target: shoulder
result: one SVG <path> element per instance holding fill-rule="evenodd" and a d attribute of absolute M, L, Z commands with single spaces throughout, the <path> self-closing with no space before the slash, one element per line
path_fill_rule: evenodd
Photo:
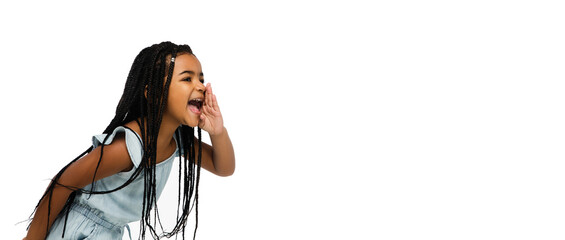
<path fill-rule="evenodd" d="M 123 157 L 127 157 L 129 156 L 128 152 L 128 148 L 125 135 L 125 132 L 117 132 L 110 143 L 108 143 L 104 144 L 103 153 L 103 157 L 105 158 L 107 153 L 109 157 L 116 157 L 120 156 Z M 93 152 L 99 149 L 102 151 L 102 147 L 101 145 L 96 147 L 93 151 Z"/>
<path fill-rule="evenodd" d="M 141 136 L 141 131 L 140 127 L 136 121 L 132 121 L 130 122 L 129 122 L 123 125 L 124 127 L 128 128 L 133 131 L 138 135 Z"/>
<path fill-rule="evenodd" d="M 120 172 L 129 170 L 133 168 L 133 164 L 130 158 L 125 140 L 124 133 L 118 133 L 116 135 L 111 143 L 99 146 L 83 157 L 70 165 L 61 179 L 65 185 L 74 186 L 81 188 L 91 183 L 94 175 L 96 181 L 97 180 L 116 174 Z"/>
<path fill-rule="evenodd" d="M 133 166 L 138 167 L 143 157 L 143 143 L 139 134 L 140 129 L 135 122 L 130 122 L 122 126 L 116 127 L 113 131 L 106 134 L 97 135 L 93 137 L 93 148 L 97 149 L 104 145 L 104 148 L 100 150 L 105 156 L 108 150 L 114 152 L 117 154 L 116 158 L 120 158 L 120 155 L 125 154 L 129 163 L 133 163 Z"/>
<path fill-rule="evenodd" d="M 101 161 L 100 164 L 106 164 L 111 169 L 116 172 L 126 171 L 132 169 L 133 165 L 130 152 L 126 139 L 124 132 L 117 132 L 110 144 L 104 145 L 103 150 L 101 146 L 99 146 L 92 151 L 93 154 L 96 159 Z"/>

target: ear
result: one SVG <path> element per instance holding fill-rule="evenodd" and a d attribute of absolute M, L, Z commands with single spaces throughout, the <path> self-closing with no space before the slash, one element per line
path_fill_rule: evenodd
<path fill-rule="evenodd" d="M 149 86 L 145 85 L 144 94 L 146 100 L 147 98 L 147 93 L 148 87 Z"/>

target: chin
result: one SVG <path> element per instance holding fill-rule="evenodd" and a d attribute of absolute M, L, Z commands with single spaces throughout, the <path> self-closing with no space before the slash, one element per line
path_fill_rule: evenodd
<path fill-rule="evenodd" d="M 197 127 L 199 123 L 199 121 L 198 121 L 186 120 L 188 121 L 184 121 L 186 122 L 182 124 L 190 127 Z"/>

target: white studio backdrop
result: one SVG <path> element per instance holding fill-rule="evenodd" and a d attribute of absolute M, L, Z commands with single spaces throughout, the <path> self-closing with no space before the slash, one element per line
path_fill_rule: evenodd
<path fill-rule="evenodd" d="M 50 179 L 59 169 L 88 147 L 92 136 L 100 133 L 112 118 L 133 59 L 145 47 L 163 41 L 189 44 L 202 64 L 207 81 L 212 84 L 236 152 L 236 173 L 225 179 L 203 171 L 200 188 L 198 239 L 563 239 L 565 235 L 564 151 L 565 138 L 564 87 L 565 42 L 563 4 L 558 1 L 492 1 L 131 1 L 86 3 L 73 1 L 24 1 L 0 4 L 1 45 L 0 143 L 3 165 L 0 171 L 3 239 L 22 239 L 26 223 L 15 225 L 29 216 Z M 173 218 L 176 206 L 175 173 L 158 204 L 165 222 Z M 186 231 L 191 238 L 194 215 Z M 137 238 L 138 228 L 133 224 L 133 236 Z"/>

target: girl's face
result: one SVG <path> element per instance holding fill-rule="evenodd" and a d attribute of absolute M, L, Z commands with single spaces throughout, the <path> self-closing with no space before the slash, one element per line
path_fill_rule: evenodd
<path fill-rule="evenodd" d="M 191 54 L 184 53 L 176 56 L 174 69 L 169 89 L 167 105 L 166 109 L 164 113 L 163 120 L 168 119 L 176 122 L 177 120 L 181 124 L 193 127 L 197 126 L 199 122 L 202 106 L 204 102 L 204 93 L 205 89 L 204 82 L 204 77 L 202 71 L 201 65 L 197 58 Z"/>

